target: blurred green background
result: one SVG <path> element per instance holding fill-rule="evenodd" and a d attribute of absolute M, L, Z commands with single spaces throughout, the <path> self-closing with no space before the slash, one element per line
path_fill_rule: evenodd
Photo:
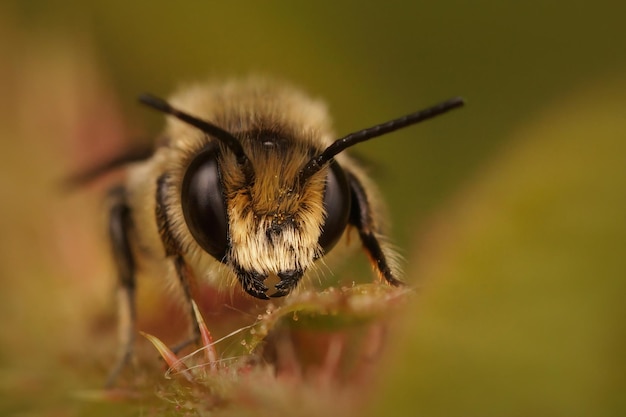
<path fill-rule="evenodd" d="M 84 317 L 109 306 L 112 281 L 100 237 L 99 190 L 60 198 L 53 184 L 65 174 L 89 166 L 130 139 L 150 137 L 161 127 L 161 117 L 136 105 L 135 96 L 146 91 L 165 96 L 185 82 L 258 73 L 288 80 L 327 102 L 339 135 L 402 115 L 457 94 L 469 100 L 465 109 L 359 146 L 355 151 L 369 161 L 389 207 L 393 237 L 405 256 L 408 279 L 420 289 L 399 330 L 398 352 L 388 364 L 374 411 L 401 415 L 623 415 L 626 411 L 624 278 L 626 274 L 626 169 L 626 4 L 617 1 L 521 2 L 460 1 L 442 2 L 208 2 L 6 1 L 0 5 L 0 177 L 3 194 L 0 210 L 0 318 L 0 413 L 11 414 L 51 410 L 71 414 L 85 411 L 64 392 L 81 389 L 81 376 L 72 371 L 98 353 L 84 350 L 74 341 L 88 334 Z"/>

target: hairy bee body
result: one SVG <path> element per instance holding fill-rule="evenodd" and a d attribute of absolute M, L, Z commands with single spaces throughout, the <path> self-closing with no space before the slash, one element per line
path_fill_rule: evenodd
<path fill-rule="evenodd" d="M 220 289 L 230 290 L 237 287 L 236 277 L 229 265 L 267 275 L 293 270 L 309 271 L 324 254 L 318 243 L 326 215 L 323 203 L 328 167 L 317 173 L 303 190 L 293 190 L 300 170 L 313 156 L 321 152 L 332 143 L 335 136 L 323 103 L 311 99 L 290 87 L 256 79 L 243 82 L 194 86 L 174 95 L 169 101 L 173 106 L 219 126 L 239 139 L 254 168 L 255 183 L 248 187 L 232 153 L 223 150 L 220 166 L 229 225 L 231 252 L 225 264 L 202 248 L 189 232 L 183 215 L 182 185 L 186 170 L 195 156 L 207 147 L 220 145 L 216 139 L 177 119 L 170 118 L 153 156 L 146 161 L 135 163 L 129 168 L 126 189 L 128 204 L 131 208 L 138 255 L 151 262 L 160 263 L 175 251 L 183 257 L 194 279 L 208 282 Z M 372 211 L 372 226 L 378 230 L 382 215 L 376 191 L 362 170 L 344 153 L 334 157 L 341 167 L 364 184 Z M 157 216 L 158 186 L 162 187 L 162 208 L 167 216 L 168 236 L 163 234 Z M 293 224 L 282 229 L 279 234 L 268 232 L 280 218 Z M 348 239 L 342 238 L 333 252 L 348 245 Z M 390 260 L 395 259 L 395 254 L 385 246 L 384 251 Z"/>
<path fill-rule="evenodd" d="M 163 270 L 165 275 L 182 290 L 192 322 L 196 322 L 192 304 L 197 283 L 207 283 L 219 289 L 240 288 L 252 297 L 264 300 L 288 295 L 308 278 L 317 265 L 353 242 L 360 243 L 380 279 L 392 285 L 400 285 L 394 253 L 386 242 L 382 229 L 381 205 L 375 188 L 359 165 L 341 152 L 350 146 L 442 114 L 463 104 L 463 100 L 455 98 L 418 112 L 335 139 L 325 106 L 290 87 L 259 79 L 250 79 L 211 85 L 199 85 L 181 90 L 167 102 L 153 96 L 142 96 L 143 103 L 169 115 L 166 127 L 153 150 L 130 153 L 75 178 L 75 182 L 85 182 L 111 169 L 126 165 L 128 174 L 126 182 L 112 191 L 109 232 L 120 284 L 122 336 L 122 358 L 110 377 L 110 383 L 130 357 L 134 338 L 136 273 L 138 269 Z M 351 230 L 357 231 L 358 239 L 348 239 Z"/>

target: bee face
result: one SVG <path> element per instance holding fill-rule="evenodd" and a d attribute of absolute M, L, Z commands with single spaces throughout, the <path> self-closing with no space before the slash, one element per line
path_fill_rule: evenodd
<path fill-rule="evenodd" d="M 167 145 L 158 151 L 158 157 L 164 161 L 155 171 L 161 172 L 157 195 L 157 220 L 160 237 L 165 244 L 166 255 L 183 255 L 191 265 L 204 254 L 221 263 L 237 278 L 244 290 L 255 297 L 264 299 L 286 295 L 294 288 L 307 270 L 336 244 L 348 225 L 351 206 L 351 195 L 346 172 L 335 158 L 304 179 L 302 172 L 311 159 L 322 152 L 332 141 L 333 134 L 329 129 L 325 111 L 320 104 L 290 89 L 262 83 L 247 83 L 233 87 L 229 85 L 200 90 L 188 90 L 171 101 L 181 108 L 189 109 L 182 120 L 170 117 L 166 131 Z M 278 277 L 278 283 L 270 294 L 264 282 L 270 275 Z M 204 128 L 191 125 L 185 116 L 200 120 Z M 170 105 L 159 101 L 157 105 L 161 107 Z M 221 141 L 220 134 L 228 137 Z"/>
<path fill-rule="evenodd" d="M 340 153 L 349 146 L 398 129 L 445 112 L 462 104 L 462 100 L 454 99 L 434 107 L 351 134 L 335 141 L 323 106 L 293 89 L 251 80 L 246 82 L 188 89 L 171 100 L 172 104 L 152 96 L 142 96 L 143 103 L 170 115 L 163 145 L 155 154 L 153 176 L 158 177 L 156 195 L 156 227 L 167 256 L 202 273 L 204 263 L 197 261 L 208 256 L 215 262 L 226 265 L 247 293 L 261 299 L 284 296 L 290 292 L 316 261 L 330 251 L 350 224 L 355 227 L 375 270 L 390 284 L 399 284 L 389 260 L 394 255 L 386 246 L 382 235 L 373 187 L 359 169 Z M 269 294 L 264 282 L 271 274 L 279 277 L 274 292 Z M 144 232 L 151 227 L 145 222 L 138 232 Z M 143 201 L 134 201 L 140 211 Z M 128 188 L 144 188 L 145 183 Z M 149 175 L 142 174 L 144 180 L 150 181 Z"/>
<path fill-rule="evenodd" d="M 333 247 L 346 228 L 350 209 L 350 193 L 343 169 L 334 161 L 304 182 L 300 180 L 300 172 L 312 156 L 321 151 L 310 145 L 315 140 L 303 140 L 281 130 L 256 130 L 232 134 L 238 138 L 249 161 L 252 174 L 248 174 L 236 161 L 236 157 L 228 148 L 211 143 L 195 156 L 186 169 L 182 183 L 181 205 L 186 225 L 199 246 L 217 260 L 230 266 L 247 292 L 259 298 L 266 298 L 264 280 L 271 274 L 277 275 L 280 281 L 273 296 L 286 295 L 318 258 Z"/>

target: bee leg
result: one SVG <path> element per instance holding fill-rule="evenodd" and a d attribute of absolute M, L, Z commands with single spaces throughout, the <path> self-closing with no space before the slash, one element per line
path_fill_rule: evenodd
<path fill-rule="evenodd" d="M 185 263 L 181 246 L 174 236 L 171 229 L 170 220 L 167 210 L 168 205 L 167 200 L 168 190 L 171 186 L 168 175 L 164 174 L 158 178 L 157 182 L 155 215 L 160 237 L 164 246 L 165 254 L 168 258 L 173 258 L 176 272 L 183 291 L 184 299 L 189 312 L 191 321 L 190 338 L 171 348 L 176 353 L 193 343 L 197 343 L 200 339 L 200 329 L 192 305 L 193 296 L 192 291 L 192 286 L 193 278 L 189 269 Z"/>
<path fill-rule="evenodd" d="M 132 356 L 135 337 L 136 317 L 135 294 L 136 287 L 135 274 L 135 264 L 130 243 L 130 232 L 132 225 L 131 210 L 126 201 L 126 194 L 124 188 L 120 187 L 111 191 L 110 195 L 112 200 L 109 218 L 109 234 L 112 252 L 118 277 L 118 294 L 119 346 L 119 357 L 116 364 L 108 376 L 106 387 L 111 387 L 123 369 L 129 362 Z"/>
<path fill-rule="evenodd" d="M 365 190 L 359 181 L 353 175 L 347 174 L 352 200 L 352 205 L 349 219 L 349 223 L 356 227 L 365 250 L 376 271 L 390 284 L 394 286 L 398 286 L 403 285 L 403 282 L 396 278 L 388 262 L 387 257 L 380 243 L 378 234 L 375 228 L 370 205 Z"/>
<path fill-rule="evenodd" d="M 177 255 L 174 260 L 176 272 L 184 294 L 184 299 L 190 315 L 190 323 L 191 327 L 189 332 L 190 336 L 188 339 L 172 347 L 172 352 L 177 353 L 188 346 L 199 342 L 201 338 L 200 327 L 195 314 L 192 302 L 193 299 L 191 285 L 190 272 L 186 264 L 182 255 Z"/>

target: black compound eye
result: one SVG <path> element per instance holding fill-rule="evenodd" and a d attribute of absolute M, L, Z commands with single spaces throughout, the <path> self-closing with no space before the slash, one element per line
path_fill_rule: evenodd
<path fill-rule="evenodd" d="M 182 208 L 185 221 L 193 237 L 202 248 L 218 260 L 222 261 L 226 253 L 228 242 L 228 223 L 222 185 L 218 168 L 217 153 L 214 148 L 202 152 L 193 159 L 184 176 L 182 187 Z"/>
<path fill-rule="evenodd" d="M 349 189 L 345 173 L 336 161 L 332 160 L 329 167 L 324 197 L 324 206 L 326 213 L 326 217 L 322 232 L 318 241 L 325 253 L 328 253 L 334 246 L 342 235 L 348 223 L 351 202 Z"/>

